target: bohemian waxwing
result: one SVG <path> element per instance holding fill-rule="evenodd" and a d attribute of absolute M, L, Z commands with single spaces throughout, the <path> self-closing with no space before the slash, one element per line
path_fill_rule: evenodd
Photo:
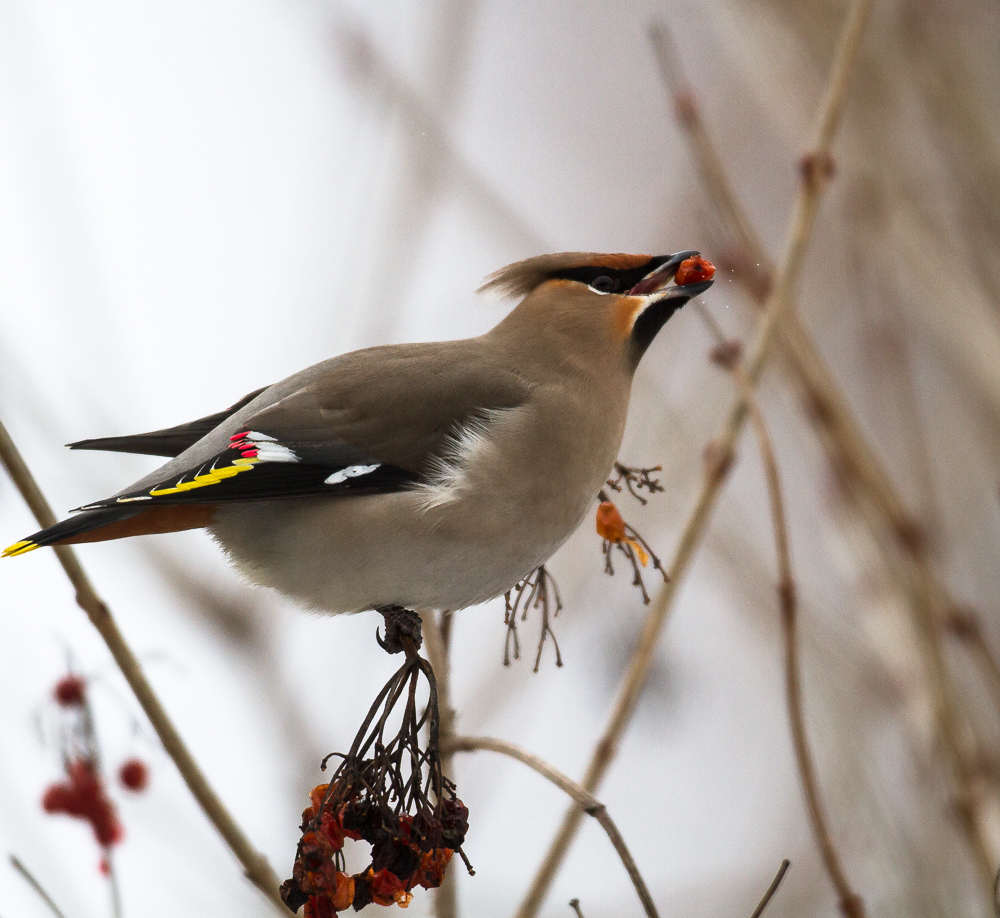
<path fill-rule="evenodd" d="M 680 263 L 699 253 L 687 251 L 668 256 L 569 253 L 540 256 L 516 263 L 491 276 L 482 289 L 524 298 L 494 329 L 479 337 L 456 341 L 374 347 L 330 359 L 243 398 L 227 410 L 181 426 L 132 436 L 80 441 L 70 447 L 175 457 L 165 465 L 112 497 L 81 507 L 78 514 L 7 548 L 4 557 L 42 547 L 206 527 L 248 579 L 276 589 L 319 611 L 344 612 L 388 607 L 458 609 L 499 596 L 548 559 L 582 521 L 612 469 L 622 440 L 634 369 L 659 330 L 679 307 L 711 286 L 711 265 L 682 287 L 674 281 Z"/>

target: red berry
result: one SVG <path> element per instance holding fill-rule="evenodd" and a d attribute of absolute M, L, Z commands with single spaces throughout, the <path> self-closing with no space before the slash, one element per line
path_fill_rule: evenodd
<path fill-rule="evenodd" d="M 49 786 L 43 794 L 42 803 L 43 810 L 48 813 L 69 813 L 76 804 L 76 796 L 72 788 L 62 783 L 56 783 Z"/>
<path fill-rule="evenodd" d="M 54 689 L 55 700 L 62 706 L 82 705 L 85 697 L 86 682 L 82 677 L 71 674 L 59 680 Z"/>
<path fill-rule="evenodd" d="M 715 265 L 700 256 L 694 256 L 681 262 L 675 276 L 675 283 L 679 286 L 709 280 L 713 278 L 715 271 Z"/>
<path fill-rule="evenodd" d="M 147 788 L 149 781 L 149 769 L 145 762 L 138 758 L 130 758 L 121 765 L 119 772 L 119 780 L 125 788 L 138 793 L 143 791 Z"/>

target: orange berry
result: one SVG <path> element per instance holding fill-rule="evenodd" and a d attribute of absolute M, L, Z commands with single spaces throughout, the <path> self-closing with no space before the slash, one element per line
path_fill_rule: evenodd
<path fill-rule="evenodd" d="M 700 282 L 712 279 L 716 270 L 713 264 L 700 256 L 694 256 L 681 262 L 675 276 L 675 283 L 679 286 Z"/>
<path fill-rule="evenodd" d="M 625 523 L 620 513 L 613 503 L 606 501 L 599 505 L 596 516 L 596 528 L 599 535 L 605 540 L 616 544 L 621 542 L 625 537 Z"/>

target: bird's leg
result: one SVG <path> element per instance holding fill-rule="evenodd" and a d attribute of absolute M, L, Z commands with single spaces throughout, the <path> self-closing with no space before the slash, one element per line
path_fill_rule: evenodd
<path fill-rule="evenodd" d="M 393 654 L 405 651 L 408 657 L 415 655 L 422 645 L 421 617 L 415 612 L 400 606 L 386 606 L 376 610 L 383 616 L 385 623 L 385 638 L 381 637 L 376 630 L 376 638 L 380 646 L 389 654 Z"/>

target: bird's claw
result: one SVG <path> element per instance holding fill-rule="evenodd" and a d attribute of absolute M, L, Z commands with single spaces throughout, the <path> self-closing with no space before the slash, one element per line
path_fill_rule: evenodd
<path fill-rule="evenodd" d="M 383 616 L 385 623 L 385 637 L 383 638 L 376 628 L 376 639 L 380 647 L 388 653 L 393 654 L 405 651 L 409 654 L 414 653 L 421 647 L 422 643 L 421 621 L 419 615 L 414 611 L 398 606 L 388 606 L 376 610 Z"/>

